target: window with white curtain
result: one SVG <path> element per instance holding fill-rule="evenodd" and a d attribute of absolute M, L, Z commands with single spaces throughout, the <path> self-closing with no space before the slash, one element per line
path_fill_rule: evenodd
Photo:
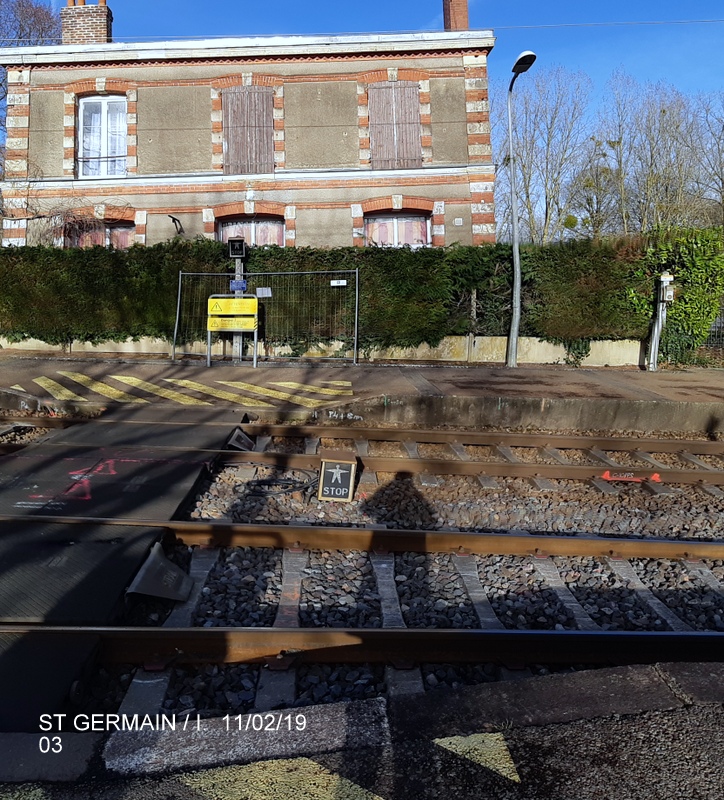
<path fill-rule="evenodd" d="M 283 218 L 267 217 L 245 218 L 241 216 L 220 221 L 217 230 L 217 237 L 220 241 L 227 242 L 229 238 L 244 238 L 248 246 L 258 246 L 271 245 L 284 246 L 285 232 L 285 224 Z"/>
<path fill-rule="evenodd" d="M 419 214 L 388 214 L 365 217 L 364 227 L 365 235 L 365 246 L 384 246 L 399 247 L 407 245 L 413 248 L 427 246 L 431 243 L 430 217 Z"/>
<path fill-rule="evenodd" d="M 79 219 L 72 222 L 66 222 L 63 229 L 63 243 L 66 248 L 78 247 L 85 248 L 96 246 L 110 247 L 114 249 L 123 250 L 128 248 L 134 243 L 135 231 L 135 225 L 127 222 L 108 222 L 101 220 Z"/>
<path fill-rule="evenodd" d="M 78 177 L 105 177 L 126 176 L 127 137 L 127 106 L 125 97 L 114 96 L 82 97 L 79 103 L 78 136 Z"/>

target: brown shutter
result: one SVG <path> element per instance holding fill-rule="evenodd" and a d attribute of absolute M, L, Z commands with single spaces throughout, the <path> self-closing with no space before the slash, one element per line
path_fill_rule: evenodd
<path fill-rule="evenodd" d="M 422 166 L 421 132 L 419 98 L 419 87 L 417 83 L 404 81 L 395 83 L 397 147 L 397 168 L 418 168 Z"/>
<path fill-rule="evenodd" d="M 394 87 L 392 83 L 369 85 L 368 90 L 369 124 L 370 136 L 370 156 L 372 169 L 395 169 L 395 108 Z"/>
<path fill-rule="evenodd" d="M 224 174 L 270 173 L 274 171 L 273 112 L 273 88 L 261 86 L 236 86 L 225 90 L 222 95 L 224 140 Z"/>
<path fill-rule="evenodd" d="M 419 98 L 419 88 L 417 83 L 406 81 L 398 81 L 369 85 L 368 90 L 371 165 L 373 169 L 392 169 L 421 167 L 422 162 Z"/>

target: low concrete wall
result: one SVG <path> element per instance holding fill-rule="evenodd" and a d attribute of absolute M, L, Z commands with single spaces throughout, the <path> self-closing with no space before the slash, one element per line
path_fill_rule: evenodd
<path fill-rule="evenodd" d="M 444 338 L 436 348 L 425 344 L 415 348 L 389 348 L 360 353 L 361 358 L 371 361 L 408 361 L 479 364 L 486 363 L 505 363 L 506 357 L 507 337 L 484 337 L 455 336 Z M 0 347 L 24 351 L 38 351 L 51 354 L 118 354 L 171 356 L 171 345 L 164 340 L 147 338 L 119 343 L 109 342 L 95 345 L 84 342 L 74 342 L 70 348 L 49 345 L 36 339 L 18 343 L 9 343 L 6 339 L 0 338 Z M 643 365 L 643 348 L 639 341 L 626 340 L 622 341 L 593 341 L 589 356 L 581 362 L 583 367 Z M 564 362 L 566 354 L 563 346 L 528 337 L 521 337 L 518 346 L 518 363 L 523 364 L 555 364 Z M 332 344 L 311 349 L 303 355 L 308 358 L 326 358 L 338 356 L 342 343 Z M 206 354 L 206 343 L 178 346 L 177 357 L 185 354 L 202 356 Z M 267 348 L 260 342 L 259 350 L 260 356 L 284 357 L 292 353 L 289 347 Z M 212 347 L 212 357 L 231 355 L 231 344 L 219 342 Z M 246 353 L 251 355 L 251 337 L 245 336 Z M 352 351 L 347 351 L 346 356 L 352 358 Z"/>
<path fill-rule="evenodd" d="M 437 347 L 422 345 L 416 348 L 394 348 L 373 351 L 369 356 L 369 361 L 382 360 L 432 361 L 467 363 L 506 363 L 507 337 L 445 337 Z M 641 342 L 634 340 L 592 342 L 589 356 L 582 361 L 583 367 L 643 365 Z M 520 337 L 518 345 L 518 362 L 522 364 L 550 364 L 565 363 L 566 353 L 564 346 L 529 337 Z"/>
<path fill-rule="evenodd" d="M 353 401 L 337 411 L 327 408 L 313 412 L 315 417 L 323 417 L 326 423 L 344 423 L 351 418 L 371 425 L 392 424 L 406 427 L 439 425 L 440 420 L 454 420 L 455 425 L 479 429 L 487 427 L 559 430 L 599 430 L 650 433 L 665 431 L 708 433 L 724 431 L 724 402 L 695 402 L 633 400 L 613 398 L 573 398 L 485 397 L 445 395 L 413 397 L 407 396 L 387 396 Z"/>

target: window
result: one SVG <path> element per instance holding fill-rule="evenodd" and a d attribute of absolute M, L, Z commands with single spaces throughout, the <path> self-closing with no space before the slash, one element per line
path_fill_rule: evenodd
<path fill-rule="evenodd" d="M 79 105 L 78 170 L 78 177 L 97 177 L 126 176 L 127 132 L 126 99 L 116 96 L 81 98 Z"/>
<path fill-rule="evenodd" d="M 227 242 L 229 238 L 243 237 L 249 246 L 273 245 L 284 246 L 285 232 L 285 224 L 283 219 L 268 217 L 246 218 L 240 217 L 221 221 L 218 226 L 217 237 L 220 241 Z"/>
<path fill-rule="evenodd" d="M 274 171 L 273 101 L 274 91 L 272 87 L 258 86 L 236 86 L 224 90 L 222 94 L 223 122 L 224 174 L 270 173 Z"/>
<path fill-rule="evenodd" d="M 417 247 L 428 246 L 431 242 L 429 217 L 423 215 L 407 214 L 394 215 L 388 214 L 365 218 L 364 228 L 365 232 L 365 246 L 387 246 L 398 247 L 407 245 L 413 248 Z"/>
<path fill-rule="evenodd" d="M 417 168 L 422 167 L 421 129 L 419 99 L 419 84 L 409 81 L 396 81 L 369 85 L 368 92 L 370 143 L 370 155 L 372 169 L 394 169 Z"/>
<path fill-rule="evenodd" d="M 135 228 L 133 224 L 125 222 L 105 222 L 101 220 L 82 219 L 64 223 L 64 244 L 66 248 L 75 247 L 86 248 L 96 246 L 110 247 L 121 250 L 129 248 L 134 242 Z"/>

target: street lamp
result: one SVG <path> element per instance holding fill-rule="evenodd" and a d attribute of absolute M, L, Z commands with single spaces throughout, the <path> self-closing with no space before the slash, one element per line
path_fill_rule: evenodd
<path fill-rule="evenodd" d="M 508 121 L 510 186 L 511 200 L 512 230 L 513 262 L 514 269 L 513 276 L 513 291 L 511 324 L 508 341 L 506 367 L 517 367 L 517 357 L 518 339 L 521 311 L 521 272 L 518 233 L 518 214 L 516 184 L 516 172 L 513 146 L 512 97 L 513 87 L 518 76 L 528 70 L 536 60 L 536 54 L 531 51 L 525 51 L 517 57 L 512 69 L 513 77 L 509 86 L 507 103 Z"/>

